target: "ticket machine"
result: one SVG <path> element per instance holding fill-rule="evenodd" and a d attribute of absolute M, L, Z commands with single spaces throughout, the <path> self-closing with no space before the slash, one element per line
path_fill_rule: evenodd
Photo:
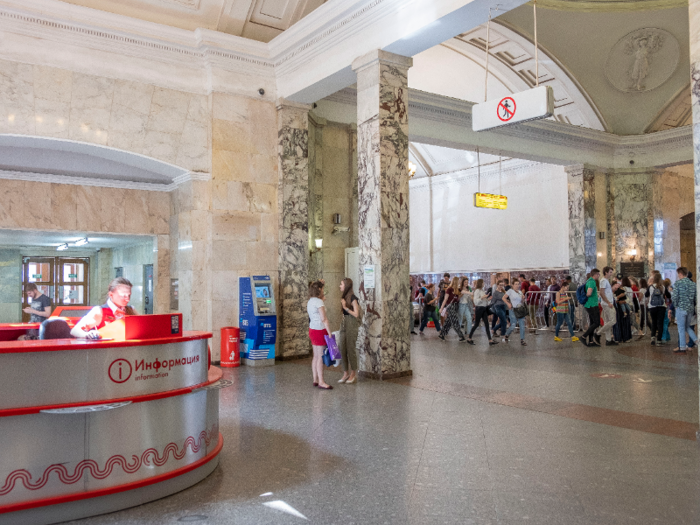
<path fill-rule="evenodd" d="M 239 277 L 239 301 L 240 315 L 239 324 L 241 332 L 240 336 L 241 346 L 241 361 L 244 365 L 253 366 L 273 365 L 275 360 L 276 327 L 277 323 L 275 295 L 272 282 L 269 276 Z"/>

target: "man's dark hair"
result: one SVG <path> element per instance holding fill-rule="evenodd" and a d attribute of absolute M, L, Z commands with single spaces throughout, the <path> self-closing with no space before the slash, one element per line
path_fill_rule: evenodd
<path fill-rule="evenodd" d="M 530 281 L 530 282 L 535 283 L 536 283 L 536 279 L 535 278 L 531 278 Z"/>
<path fill-rule="evenodd" d="M 449 278 L 451 277 L 449 273 L 446 273 L 442 276 L 445 277 Z"/>
<path fill-rule="evenodd" d="M 609 273 L 611 271 L 613 271 L 613 268 L 611 267 L 607 266 L 603 268 L 603 275 L 605 275 Z M 593 274 L 593 271 L 592 272 Z"/>
<path fill-rule="evenodd" d="M 676 272 L 686 277 L 688 276 L 688 269 L 685 267 L 679 267 Z"/>
<path fill-rule="evenodd" d="M 591 278 L 594 274 L 600 274 L 600 270 L 599 270 L 596 268 L 595 268 L 591 270 L 590 274 Z M 607 266 L 606 268 L 608 268 Z"/>
<path fill-rule="evenodd" d="M 525 274 L 520 274 L 519 277 L 523 279 L 526 279 Z"/>
<path fill-rule="evenodd" d="M 571 282 L 572 281 L 572 277 L 569 275 L 568 274 L 565 278 L 565 279 L 567 282 Z"/>
<path fill-rule="evenodd" d="M 509 284 L 509 279 L 503 279 L 504 284 L 507 285 Z"/>

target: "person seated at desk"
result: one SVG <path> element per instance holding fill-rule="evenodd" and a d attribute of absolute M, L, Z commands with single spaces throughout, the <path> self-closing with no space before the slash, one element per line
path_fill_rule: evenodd
<path fill-rule="evenodd" d="M 108 289 L 108 300 L 104 305 L 95 307 L 79 321 L 71 331 L 72 336 L 78 338 L 100 339 L 101 337 L 98 331 L 107 324 L 123 318 L 128 315 L 138 315 L 134 308 L 128 305 L 130 300 L 132 285 L 130 281 L 122 277 L 118 277 L 111 282 Z"/>

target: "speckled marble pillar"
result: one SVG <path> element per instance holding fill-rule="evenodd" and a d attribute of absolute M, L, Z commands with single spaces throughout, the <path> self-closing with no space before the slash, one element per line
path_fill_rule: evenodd
<path fill-rule="evenodd" d="M 609 184 L 608 205 L 612 254 L 611 260 L 617 273 L 620 269 L 620 262 L 630 262 L 632 249 L 637 251 L 635 261 L 644 261 L 646 274 L 654 267 L 654 235 L 653 231 L 654 219 L 654 178 L 658 172 L 654 168 L 641 170 L 619 170 L 611 171 L 608 175 Z"/>
<path fill-rule="evenodd" d="M 309 258 L 308 215 L 309 200 L 308 145 L 309 133 L 308 112 L 311 107 L 280 99 L 277 104 L 279 185 L 278 190 L 279 230 L 279 274 L 280 298 L 278 310 L 278 335 L 279 355 L 284 358 L 306 355 L 310 352 L 310 343 L 308 337 L 308 316 L 306 310 L 308 290 Z"/>
<path fill-rule="evenodd" d="M 379 379 L 387 379 L 411 374 L 409 323 L 412 315 L 409 269 L 408 100 L 407 72 L 413 59 L 377 50 L 355 60 L 352 66 L 357 75 L 357 99 L 358 206 L 360 278 L 359 293 L 364 315 L 358 338 L 359 369 L 364 376 Z M 368 264 L 374 267 L 375 287 L 368 289 L 364 269 Z"/>
<path fill-rule="evenodd" d="M 583 165 L 567 166 L 568 184 L 569 236 L 569 262 L 570 272 L 575 282 L 583 282 L 587 273 L 596 266 L 596 242 L 595 191 L 595 171 L 591 168 Z"/>

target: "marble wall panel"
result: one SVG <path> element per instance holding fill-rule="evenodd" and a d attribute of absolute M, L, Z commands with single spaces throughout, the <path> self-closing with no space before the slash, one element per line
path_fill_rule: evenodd
<path fill-rule="evenodd" d="M 28 134 L 32 135 L 36 133 L 36 123 L 34 109 L 34 78 L 33 69 L 30 65 L 2 60 L 0 64 L 0 132 L 7 133 Z"/>
<path fill-rule="evenodd" d="M 619 263 L 631 261 L 631 250 L 637 250 L 636 260 L 645 262 L 647 273 L 653 263 L 649 256 L 649 217 L 652 211 L 653 186 L 652 181 L 654 173 L 650 171 L 641 171 L 621 170 L 609 174 L 610 186 L 609 199 L 612 203 L 614 220 L 611 235 L 614 245 L 614 255 L 613 260 L 615 269 L 619 272 Z"/>
<path fill-rule="evenodd" d="M 278 188 L 280 204 L 279 241 L 277 246 L 281 311 L 278 315 L 278 340 L 280 344 L 280 355 L 287 357 L 307 354 L 309 350 L 308 335 L 308 317 L 305 309 L 308 285 L 308 204 L 309 200 L 308 149 L 309 130 L 308 117 L 309 107 L 281 101 L 277 105 L 277 118 Z M 256 251 L 262 248 L 256 247 L 251 249 Z M 248 253 L 249 261 L 253 254 Z"/>
<path fill-rule="evenodd" d="M 411 64 L 411 59 L 379 51 L 356 60 L 353 66 L 358 76 L 358 200 L 360 264 L 375 266 L 375 289 L 366 289 L 363 276 L 359 285 L 361 305 L 365 312 L 358 339 L 359 368 L 362 372 L 378 378 L 410 374 L 410 343 L 408 329 L 411 316 L 409 269 L 408 164 L 408 126 L 407 71 Z"/>

